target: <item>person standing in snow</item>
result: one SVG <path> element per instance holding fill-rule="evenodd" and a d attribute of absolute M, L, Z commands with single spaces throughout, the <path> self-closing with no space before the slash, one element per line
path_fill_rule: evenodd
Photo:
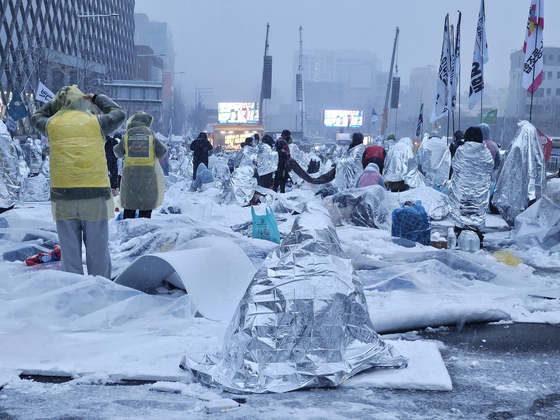
<path fill-rule="evenodd" d="M 362 145 L 363 145 L 363 143 L 364 137 L 362 133 L 357 132 L 352 134 L 352 141 L 350 145 L 348 147 L 348 151 L 349 151 L 355 147 Z"/>
<path fill-rule="evenodd" d="M 118 195 L 117 191 L 119 187 L 118 178 L 118 159 L 113 152 L 113 148 L 118 144 L 118 140 L 115 138 L 110 136 L 106 136 L 105 143 L 105 153 L 106 157 L 110 183 L 113 195 L 114 196 Z"/>
<path fill-rule="evenodd" d="M 209 153 L 212 151 L 213 147 L 207 137 L 207 133 L 201 132 L 197 138 L 191 143 L 190 148 L 193 152 L 193 180 L 196 180 L 198 166 L 202 163 L 208 168 Z"/>
<path fill-rule="evenodd" d="M 39 132 L 50 138 L 50 189 L 53 217 L 56 223 L 62 255 L 62 271 L 83 274 L 82 257 L 82 238 L 86 248 L 86 263 L 88 274 L 111 278 L 111 262 L 108 244 L 108 220 L 114 218 L 114 204 L 108 174 L 104 146 L 104 137 L 117 129 L 125 119 L 125 113 L 117 104 L 105 95 L 84 94 L 75 86 L 62 88 L 56 95 L 54 99 L 35 111 L 32 117 L 32 123 Z"/>
<path fill-rule="evenodd" d="M 114 154 L 119 158 L 124 158 L 121 182 L 121 190 L 120 199 L 123 209 L 123 219 L 134 218 L 137 209 L 141 218 L 151 218 L 152 210 L 161 205 L 164 197 L 165 183 L 164 173 L 158 160 L 167 154 L 167 147 L 158 139 L 150 128 L 154 117 L 142 111 L 138 111 L 127 121 L 127 131 L 123 140 L 114 147 Z"/>
<path fill-rule="evenodd" d="M 274 155 L 274 139 L 266 133 L 258 146 L 257 157 L 258 185 L 264 188 L 273 188 L 274 183 L 273 178 L 275 171 L 277 168 L 278 161 Z"/>
<path fill-rule="evenodd" d="M 291 140 L 291 134 L 289 130 L 283 130 L 282 135 L 276 142 L 275 147 L 278 154 L 278 167 L 275 174 L 274 181 L 274 191 L 276 192 L 285 193 L 285 186 L 289 176 L 289 170 L 290 150 L 288 145 Z"/>
<path fill-rule="evenodd" d="M 455 222 L 455 232 L 458 237 L 462 230 L 473 230 L 479 237 L 482 248 L 483 234 L 486 218 L 486 210 L 488 206 L 492 170 L 494 163 L 490 152 L 484 143 L 481 130 L 477 127 L 471 127 L 465 131 L 465 143 L 457 149 L 452 163 L 453 173 L 449 190 L 449 198 L 452 210 L 451 214 Z"/>

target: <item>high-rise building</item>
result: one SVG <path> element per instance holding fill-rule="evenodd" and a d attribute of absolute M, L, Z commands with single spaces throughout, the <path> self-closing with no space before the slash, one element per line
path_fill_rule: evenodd
<path fill-rule="evenodd" d="M 543 53 L 543 80 L 541 85 L 533 95 L 533 115 L 541 113 L 545 111 L 548 105 L 554 101 L 560 101 L 560 47 L 545 47 Z M 521 85 L 523 72 L 524 58 L 524 54 L 521 49 L 510 54 L 510 58 L 511 62 L 509 92 L 507 110 L 507 116 L 514 116 L 519 119 L 529 119 L 531 101 L 531 94 Z"/>
<path fill-rule="evenodd" d="M 0 28 L 0 111 L 3 117 L 13 91 L 20 91 L 24 100 L 33 110 L 34 94 L 40 80 L 54 93 L 64 85 L 77 84 L 82 90 L 99 92 L 105 82 L 116 79 L 131 79 L 134 74 L 134 0 L 5 0 L 0 2 L 0 14 L 2 21 Z"/>
<path fill-rule="evenodd" d="M 304 50 L 302 63 L 303 71 L 303 81 L 308 132 L 313 135 L 322 133 L 322 113 L 325 109 L 338 110 L 357 110 L 364 111 L 364 115 L 369 115 L 373 106 L 378 105 L 375 101 L 378 94 L 379 86 L 377 82 L 380 63 L 375 54 L 367 51 L 333 50 Z M 299 51 L 294 53 L 293 60 L 293 75 L 297 74 L 299 69 Z M 294 103 L 296 91 L 294 87 Z"/>

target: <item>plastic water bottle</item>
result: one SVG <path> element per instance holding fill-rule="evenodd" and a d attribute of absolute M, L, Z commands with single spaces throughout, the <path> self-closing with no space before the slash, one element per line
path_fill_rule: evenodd
<path fill-rule="evenodd" d="M 450 249 L 454 249 L 457 245 L 457 238 L 455 234 L 454 230 L 451 226 L 448 230 L 447 241 L 447 248 Z"/>
<path fill-rule="evenodd" d="M 464 230 L 459 237 L 459 248 L 464 251 L 470 252 L 474 252 L 480 249 L 480 240 L 478 236 L 475 232 L 468 230 Z"/>

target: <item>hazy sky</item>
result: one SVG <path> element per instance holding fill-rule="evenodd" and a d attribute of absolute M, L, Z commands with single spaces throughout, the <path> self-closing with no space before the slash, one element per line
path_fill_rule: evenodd
<path fill-rule="evenodd" d="M 459 9 L 463 12 L 461 41 L 462 91 L 468 88 L 477 20 L 480 4 L 478 0 L 315 0 L 136 0 L 136 11 L 146 13 L 151 19 L 168 23 L 172 32 L 176 56 L 175 72 L 186 72 L 176 76 L 176 82 L 181 84 L 189 107 L 194 103 L 194 87 L 212 88 L 214 93 L 213 102 L 232 101 L 259 101 L 266 23 L 270 23 L 270 53 L 273 57 L 273 100 L 283 98 L 288 104 L 292 96 L 292 68 L 293 54 L 299 47 L 299 25 L 303 26 L 304 49 L 334 49 L 367 50 L 375 53 L 382 63 L 382 70 L 388 72 L 396 26 L 400 28 L 398 55 L 399 74 L 403 79 L 402 83 L 408 86 L 411 68 L 439 64 L 445 14 L 450 13 L 450 22 L 456 24 Z M 509 80 L 509 54 L 523 45 L 530 0 L 486 0 L 486 27 L 490 59 L 484 68 L 486 85 L 492 87 L 507 87 Z M 548 0 L 545 6 L 545 46 L 560 46 L 560 0 Z"/>

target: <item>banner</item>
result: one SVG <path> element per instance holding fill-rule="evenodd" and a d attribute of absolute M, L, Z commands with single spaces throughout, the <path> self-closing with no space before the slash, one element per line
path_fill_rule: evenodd
<path fill-rule="evenodd" d="M 488 62 L 489 58 L 488 53 L 488 48 L 485 29 L 485 13 L 484 0 L 481 0 L 480 10 L 479 12 L 472 66 L 469 93 L 469 109 L 473 109 L 477 102 L 481 100 L 484 88 L 483 65 Z"/>
<path fill-rule="evenodd" d="M 422 102 L 420 109 L 417 125 L 416 132 L 416 138 L 420 138 L 421 134 L 422 134 L 423 118 L 423 108 L 424 104 Z"/>
<path fill-rule="evenodd" d="M 550 158 L 553 146 L 552 140 L 545 135 L 539 130 L 537 129 L 540 140 L 543 147 L 545 162 L 548 162 L 549 158 Z"/>
<path fill-rule="evenodd" d="M 47 103 L 54 99 L 55 95 L 52 91 L 50 91 L 40 80 L 39 82 L 35 96 L 35 100 L 45 103 Z"/>
<path fill-rule="evenodd" d="M 544 13 L 543 0 L 531 0 L 531 4 L 529 14 L 523 49 L 525 56 L 525 60 L 523 68 L 522 85 L 529 93 L 534 93 L 542 83 L 543 71 L 543 42 L 544 20 Z"/>
<path fill-rule="evenodd" d="M 480 119 L 482 123 L 491 124 L 496 124 L 498 111 L 499 110 L 495 109 L 493 110 L 489 110 L 478 114 L 479 121 Z"/>
<path fill-rule="evenodd" d="M 430 120 L 430 124 L 448 114 L 448 102 L 449 91 L 448 93 L 451 62 L 451 50 L 449 24 L 449 14 L 447 14 L 445 19 L 443 39 L 442 50 L 438 75 L 438 79 L 436 85 L 436 92 L 432 109 L 432 114 Z"/>
<path fill-rule="evenodd" d="M 372 108 L 372 110 L 370 122 L 370 133 L 374 133 L 375 131 L 375 122 L 379 121 L 379 119 L 377 114 L 374 108 Z"/>
<path fill-rule="evenodd" d="M 27 111 L 20 94 L 18 91 L 13 91 L 12 98 L 8 106 L 8 114 L 15 122 L 28 116 Z"/>
<path fill-rule="evenodd" d="M 450 74 L 449 85 L 449 96 L 447 102 L 450 110 L 453 111 L 455 110 L 457 102 L 457 92 L 459 81 L 460 67 L 460 27 L 462 14 L 459 10 L 459 15 L 457 24 L 456 33 L 451 60 Z"/>

